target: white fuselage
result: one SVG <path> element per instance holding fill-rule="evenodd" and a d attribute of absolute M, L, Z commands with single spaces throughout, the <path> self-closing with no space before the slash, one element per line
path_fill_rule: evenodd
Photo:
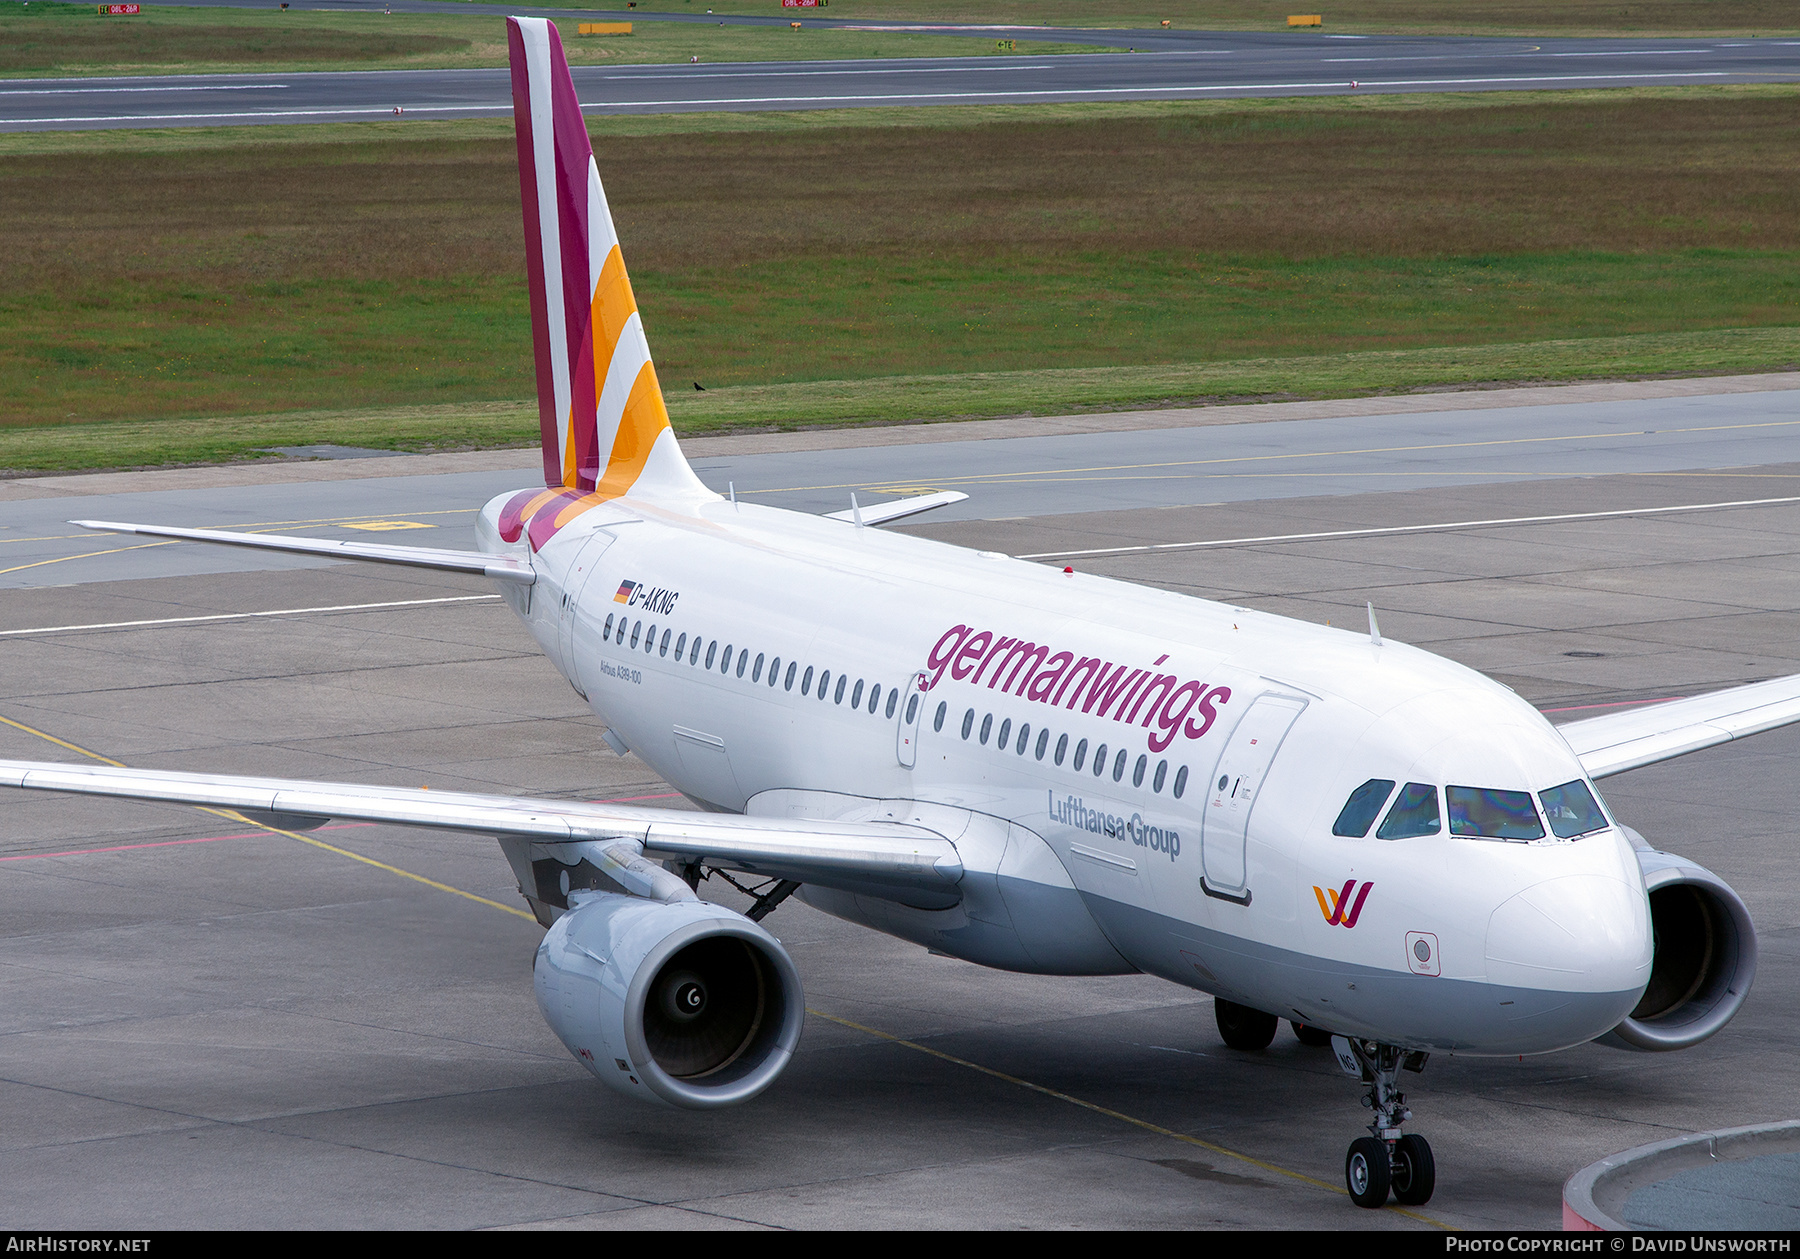
<path fill-rule="evenodd" d="M 1630 1012 L 1650 975 L 1652 944 L 1646 892 L 1631 846 L 1615 824 L 1575 840 L 1504 841 L 1435 834 L 1399 840 L 1337 836 L 1332 826 L 1353 790 L 1370 779 L 1538 792 L 1586 777 L 1565 740 L 1509 688 L 1402 643 L 782 510 L 701 499 L 684 512 L 623 499 L 581 514 L 531 557 L 539 582 L 507 594 L 552 659 L 620 740 L 704 808 L 769 815 L 891 817 L 924 825 L 957 842 L 968 871 L 959 905 L 913 905 L 811 888 L 801 894 L 819 908 L 987 965 L 1066 974 L 1140 970 L 1332 1031 L 1421 1048 L 1492 1054 L 1547 1051 L 1599 1037 Z M 482 513 L 483 550 L 525 556 L 498 536 L 499 498 Z"/>

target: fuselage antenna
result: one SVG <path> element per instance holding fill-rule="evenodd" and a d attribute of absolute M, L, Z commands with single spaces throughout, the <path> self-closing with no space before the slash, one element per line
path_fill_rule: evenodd
<path fill-rule="evenodd" d="M 737 508 L 737 500 L 735 494 L 735 486 L 734 482 L 728 482 L 728 490 L 730 502 L 734 508 Z"/>
<path fill-rule="evenodd" d="M 850 496 L 852 501 L 852 517 L 857 528 L 860 529 L 864 527 L 864 522 L 860 512 L 860 508 L 855 494 L 853 491 Z"/>
<path fill-rule="evenodd" d="M 1376 646 L 1382 646 L 1382 639 L 1372 601 L 1367 604 L 1368 610 L 1369 628 L 1371 643 Z"/>

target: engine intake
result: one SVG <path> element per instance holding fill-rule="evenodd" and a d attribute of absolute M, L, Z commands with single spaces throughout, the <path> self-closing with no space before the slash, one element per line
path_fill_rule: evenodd
<path fill-rule="evenodd" d="M 738 913 L 700 900 L 656 901 L 606 892 L 571 895 L 574 907 L 549 928 L 533 965 L 536 994 L 544 1017 L 570 1051 L 602 1081 L 630 1096 L 686 1108 L 713 1108 L 745 1102 L 764 1090 L 785 1068 L 797 1045 L 804 1015 L 800 981 L 790 958 L 774 936 Z"/>
<path fill-rule="evenodd" d="M 1740 897 L 1716 875 L 1683 858 L 1640 846 L 1637 853 L 1649 896 L 1654 942 L 1651 979 L 1633 1012 L 1599 1042 L 1616 1047 L 1655 1052 L 1687 1048 L 1717 1033 L 1734 1017 L 1748 993 L 1756 970 L 1757 948 L 1755 932 L 1747 909 Z"/>

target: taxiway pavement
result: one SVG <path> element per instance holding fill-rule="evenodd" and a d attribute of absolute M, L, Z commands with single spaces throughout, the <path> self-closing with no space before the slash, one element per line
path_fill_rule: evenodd
<path fill-rule="evenodd" d="M 1407 1091 L 1441 1168 L 1437 1198 L 1419 1214 L 1357 1211 L 1339 1192 L 1344 1148 L 1364 1120 L 1355 1084 L 1284 1030 L 1269 1051 L 1238 1055 L 1219 1045 L 1207 998 L 1149 978 L 1069 980 L 990 973 L 824 917 L 790 900 L 767 921 L 795 955 L 813 1012 L 794 1067 L 755 1104 L 710 1115 L 646 1110 L 602 1089 L 563 1050 L 536 1013 L 528 970 L 540 930 L 520 915 L 509 871 L 491 842 L 376 826 L 335 826 L 299 843 L 186 808 L 19 794 L 0 801 L 0 1177 L 15 1227 L 1074 1227 L 1555 1228 L 1565 1176 L 1607 1153 L 1684 1132 L 1792 1118 L 1800 993 L 1800 869 L 1791 859 L 1792 780 L 1800 733 L 1788 730 L 1606 781 L 1618 817 L 1719 873 L 1746 896 L 1762 942 L 1756 990 L 1726 1032 L 1687 1053 L 1638 1056 L 1595 1046 L 1518 1062 L 1437 1057 Z M 80 761 L 84 750 L 130 764 L 680 804 L 640 763 L 605 750 L 597 724 L 483 586 L 445 576 L 351 565 L 210 568 L 160 559 L 201 548 L 177 546 L 82 560 L 46 553 L 31 586 L 0 595 L 0 756 Z M 1357 623 L 1373 599 L 1386 633 L 1484 669 L 1545 709 L 1582 710 L 1800 671 L 1800 503 L 1091 557 L 1082 568 L 1307 619 Z M 1418 477 L 1349 477 L 1320 491 L 1264 477 L 1236 494 L 1087 501 L 1071 512 L 1052 485 L 979 493 L 976 515 L 913 524 L 918 533 L 1006 553 L 1392 527 L 1458 518 L 1560 515 L 1800 495 L 1800 439 L 1782 435 L 1642 444 L 1600 405 L 1569 417 L 1567 453 L 1559 475 L 1519 477 L 1474 446 L 1446 444 Z M 0 496 L 8 525 L 159 509 L 188 521 L 347 517 L 442 525 L 379 536 L 454 545 L 464 518 L 426 515 L 471 507 L 486 477 L 529 480 L 527 452 L 501 452 L 490 469 L 329 479 L 345 464 L 283 465 L 248 518 L 199 472 L 153 474 L 68 478 L 68 495 L 39 479 Z M 878 429 L 884 479 L 932 482 L 937 442 L 896 443 Z M 1031 438 L 980 453 L 995 480 L 1045 466 Z M 1799 420 L 1794 393 L 1762 392 L 1758 424 Z M 1166 431 L 1192 451 L 1246 437 L 1217 426 Z M 0 535 L 6 568 L 38 544 Z M 736 454 L 732 475 L 755 479 L 755 458 Z M 1506 411 L 1459 411 L 1454 426 Z"/>
<path fill-rule="evenodd" d="M 575 67 L 571 70 L 584 111 L 594 114 L 785 110 L 969 104 L 1004 104 L 1546 89 L 1800 81 L 1800 39 L 1550 39 L 1333 35 L 1313 33 L 1068 31 L 1058 28 L 1054 38 L 1136 47 L 1140 52 L 867 60 Z M 444 118 L 509 116 L 512 109 L 508 70 L 425 70 L 0 80 L 0 131 L 203 126 L 348 121 L 385 117 Z M 556 19 L 655 18 L 651 15 L 561 10 L 523 10 Z M 420 4 L 404 7 L 469 13 L 468 4 Z"/>

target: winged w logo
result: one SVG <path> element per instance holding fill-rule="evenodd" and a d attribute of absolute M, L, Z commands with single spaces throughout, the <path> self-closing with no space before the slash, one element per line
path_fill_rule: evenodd
<path fill-rule="evenodd" d="M 1315 885 L 1313 889 L 1319 906 L 1328 924 L 1354 928 L 1373 884 L 1364 882 L 1358 892 L 1358 882 L 1353 879 L 1346 882 L 1341 890 L 1323 889 Z"/>

